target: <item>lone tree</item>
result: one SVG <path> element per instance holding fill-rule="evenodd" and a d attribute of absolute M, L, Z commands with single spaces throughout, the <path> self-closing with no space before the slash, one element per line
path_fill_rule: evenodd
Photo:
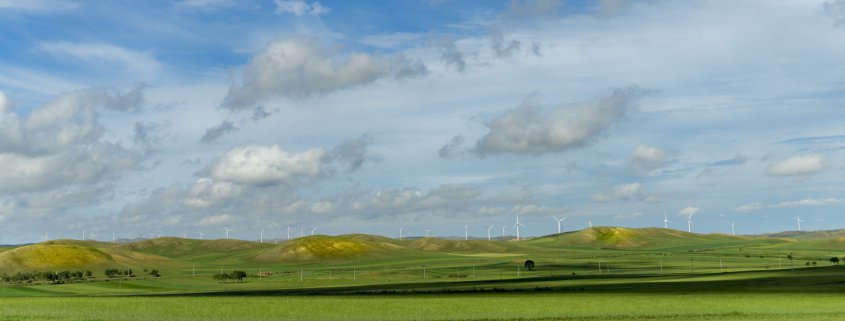
<path fill-rule="evenodd" d="M 233 271 L 231 276 L 232 276 L 233 279 L 237 279 L 239 281 L 237 282 L 242 282 L 243 278 L 247 277 L 247 273 L 243 271 Z"/>
<path fill-rule="evenodd" d="M 828 260 L 833 264 L 831 265 L 839 265 L 840 259 L 837 257 L 832 257 Z"/>
<path fill-rule="evenodd" d="M 525 268 L 529 270 L 529 271 L 533 271 L 535 266 L 535 262 L 532 260 L 526 260 L 524 264 Z"/>

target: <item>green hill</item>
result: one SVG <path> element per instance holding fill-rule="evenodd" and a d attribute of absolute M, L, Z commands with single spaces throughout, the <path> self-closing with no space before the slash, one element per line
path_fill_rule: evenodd
<path fill-rule="evenodd" d="M 739 236 L 732 236 L 721 234 L 704 234 L 690 233 L 672 229 L 654 228 L 643 228 L 639 229 L 618 227 L 595 227 L 582 230 L 557 234 L 529 240 L 525 242 L 533 245 L 559 247 L 579 247 L 625 249 L 641 249 L 700 248 L 715 247 L 761 243 L 776 243 L 784 241 L 775 239 L 767 239 Z"/>
<path fill-rule="evenodd" d="M 512 243 L 494 242 L 477 240 L 461 241 L 463 240 L 452 240 L 436 238 L 421 238 L 412 241 L 406 245 L 408 248 L 430 252 L 465 253 L 503 253 L 513 249 Z"/>
<path fill-rule="evenodd" d="M 261 252 L 252 258 L 257 261 L 270 262 L 327 260 L 345 259 L 363 257 L 374 257 L 386 255 L 390 251 L 402 250 L 404 248 L 396 243 L 393 239 L 378 236 L 358 234 L 331 236 L 320 235 L 310 236 L 289 241 Z"/>
<path fill-rule="evenodd" d="M 49 269 L 80 268 L 94 266 L 101 266 L 115 263 L 114 259 L 108 254 L 93 247 L 71 244 L 66 244 L 47 242 L 49 243 L 36 244 L 24 246 L 0 253 L 0 268 L 5 271 L 13 271 L 29 269 L 34 269 L 38 270 Z"/>
<path fill-rule="evenodd" d="M 157 255 L 172 258 L 182 258 L 198 256 L 214 253 L 225 253 L 234 254 L 240 252 L 257 250 L 270 248 L 274 246 L 273 244 L 230 239 L 202 240 L 171 237 L 162 237 L 130 243 L 122 244 L 115 247 L 120 249 Z"/>

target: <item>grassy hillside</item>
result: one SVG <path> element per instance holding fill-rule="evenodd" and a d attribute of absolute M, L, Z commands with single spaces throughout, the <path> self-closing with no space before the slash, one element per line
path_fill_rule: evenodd
<path fill-rule="evenodd" d="M 408 248 L 430 252 L 465 253 L 504 253 L 512 250 L 516 247 L 509 243 L 474 240 L 465 241 L 461 240 L 452 240 L 436 238 L 421 238 L 412 241 L 406 245 Z"/>
<path fill-rule="evenodd" d="M 690 233 L 672 229 L 654 228 L 644 228 L 640 229 L 617 227 L 595 227 L 582 230 L 552 235 L 526 241 L 527 244 L 558 247 L 578 247 L 601 248 L 626 249 L 689 249 L 738 245 L 762 243 L 776 243 L 785 241 L 770 238 L 764 239 L 740 236 L 732 236 L 721 234 L 704 234 Z"/>
<path fill-rule="evenodd" d="M 11 250 L 0 253 L 0 267 L 5 271 L 16 271 L 30 269 L 55 269 L 80 268 L 94 266 L 101 266 L 115 263 L 112 256 L 92 246 L 86 246 L 69 243 L 51 242 L 36 244 L 24 246 Z"/>
<path fill-rule="evenodd" d="M 263 251 L 254 256 L 254 260 L 264 262 L 314 261 L 319 260 L 332 260 L 383 256 L 392 251 L 402 250 L 404 248 L 397 244 L 391 239 L 377 236 L 358 234 L 335 236 L 316 235 L 292 240 Z"/>

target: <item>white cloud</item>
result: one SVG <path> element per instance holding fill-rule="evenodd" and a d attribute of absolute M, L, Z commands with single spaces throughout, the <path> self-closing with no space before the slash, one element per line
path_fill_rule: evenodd
<path fill-rule="evenodd" d="M 764 207 L 761 203 L 757 202 L 753 203 L 750 203 L 735 207 L 731 209 L 732 211 L 737 212 L 752 212 L 760 210 L 764 208 Z"/>
<path fill-rule="evenodd" d="M 210 226 L 223 224 L 231 221 L 232 220 L 232 216 L 228 214 L 219 214 L 217 215 L 216 215 L 205 217 L 200 220 L 198 224 L 201 225 L 206 226 Z"/>
<path fill-rule="evenodd" d="M 635 200 L 640 201 L 655 202 L 658 200 L 652 196 L 647 195 L 643 190 L 641 183 L 630 183 L 628 184 L 622 184 L 614 186 L 611 192 L 596 193 L 592 197 L 593 201 L 600 202 L 608 202 L 615 199 L 625 201 L 630 201 Z"/>
<path fill-rule="evenodd" d="M 826 206 L 845 205 L 845 200 L 838 199 L 834 198 L 826 198 L 824 199 L 804 199 L 797 201 L 792 201 L 779 203 L 767 206 L 770 208 L 787 208 L 796 207 L 819 206 Z"/>
<path fill-rule="evenodd" d="M 687 207 L 682 209 L 677 213 L 680 215 L 685 216 L 689 216 L 697 213 L 700 209 L 701 208 L 690 206 Z"/>
<path fill-rule="evenodd" d="M 308 3 L 303 0 L 275 0 L 277 14 L 285 14 L 289 13 L 297 16 L 326 14 L 331 12 L 330 8 L 324 6 L 318 2 Z"/>
<path fill-rule="evenodd" d="M 208 207 L 215 204 L 219 204 L 241 195 L 244 189 L 243 187 L 227 182 L 216 182 L 207 178 L 201 178 L 195 182 L 193 186 L 189 190 L 187 198 L 184 201 L 186 206 L 197 207 Z"/>
<path fill-rule="evenodd" d="M 664 163 L 666 158 L 666 152 L 663 150 L 656 147 L 641 144 L 636 146 L 634 151 L 630 158 L 631 166 L 638 171 L 649 172 L 661 167 Z"/>
<path fill-rule="evenodd" d="M 60 58 L 72 58 L 84 61 L 90 64 L 101 67 L 105 64 L 116 65 L 131 73 L 145 77 L 149 77 L 158 72 L 161 68 L 161 64 L 155 59 L 151 53 L 139 52 L 115 45 L 98 43 L 47 42 L 39 45 L 37 49 L 41 52 L 44 52 Z"/>
<path fill-rule="evenodd" d="M 823 155 L 819 154 L 811 154 L 807 155 L 801 155 L 793 156 L 769 166 L 767 170 L 767 174 L 773 176 L 796 176 L 813 174 L 821 172 L 827 169 L 826 161 Z"/>
<path fill-rule="evenodd" d="M 143 100 L 143 95 L 138 91 L 123 95 L 111 89 L 89 89 L 66 94 L 45 105 L 31 111 L 27 117 L 6 110 L 0 117 L 0 169 L 0 191 L 13 194 L 22 192 L 43 191 L 79 184 L 94 184 L 115 178 L 126 171 L 138 168 L 141 159 L 139 155 L 123 148 L 118 144 L 107 142 L 102 139 L 105 130 L 97 120 L 97 111 L 104 109 L 126 110 L 136 108 Z"/>
<path fill-rule="evenodd" d="M 293 153 L 283 150 L 277 145 L 266 146 L 254 145 L 245 145 L 233 149 L 215 161 L 208 171 L 212 179 L 246 185 L 258 185 L 287 184 L 294 185 L 313 181 L 321 175 L 327 152 L 320 148 L 314 148 L 298 153 Z"/>
<path fill-rule="evenodd" d="M 353 53 L 346 55 L 337 55 L 336 50 L 325 46 L 312 39 L 297 38 L 273 42 L 266 49 L 255 56 L 243 70 L 243 84 L 233 85 L 225 99 L 223 106 L 232 109 L 243 109 L 276 96 L 284 96 L 292 98 L 301 98 L 317 94 L 325 94 L 338 90 L 368 84 L 382 78 L 400 78 L 424 75 L 429 71 L 418 61 L 411 61 L 401 56 L 378 56 L 365 53 Z"/>
<path fill-rule="evenodd" d="M 540 154 L 561 152 L 590 144 L 615 122 L 623 117 L 632 107 L 634 100 L 643 94 L 642 90 L 634 86 L 623 89 L 618 89 L 611 94 L 595 101 L 574 106 L 563 105 L 550 109 L 544 109 L 527 98 L 519 107 L 509 110 L 486 123 L 490 131 L 477 141 L 477 150 L 482 154 L 512 153 L 517 154 Z"/>

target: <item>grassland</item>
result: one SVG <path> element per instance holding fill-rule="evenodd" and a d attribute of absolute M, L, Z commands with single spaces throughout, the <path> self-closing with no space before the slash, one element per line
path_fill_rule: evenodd
<path fill-rule="evenodd" d="M 521 241 L 463 241 L 423 238 L 403 241 L 370 235 L 314 236 L 277 244 L 230 240 L 195 240 L 164 238 L 125 244 L 70 241 L 55 241 L 0 251 L 0 272 L 81 267 L 95 269 L 94 279 L 60 285 L 32 284 L 4 284 L 0 296 L 0 320 L 368 320 L 691 320 L 837 320 L 844 312 L 835 299 L 845 291 L 845 269 L 830 265 L 827 258 L 845 255 L 845 243 L 839 242 L 842 232 L 746 237 L 695 234 L 671 230 L 600 227 Z M 157 268 L 163 277 L 106 278 L 102 274 L 103 267 Z M 249 274 L 243 283 L 219 283 L 210 275 L 241 269 Z M 527 258 L 536 261 L 537 271 L 526 271 L 522 265 Z M 81 254 L 98 254 L 88 263 L 71 260 Z M 259 272 L 271 272 L 270 276 L 258 276 Z"/>

